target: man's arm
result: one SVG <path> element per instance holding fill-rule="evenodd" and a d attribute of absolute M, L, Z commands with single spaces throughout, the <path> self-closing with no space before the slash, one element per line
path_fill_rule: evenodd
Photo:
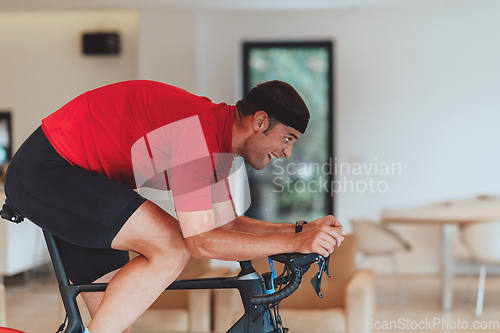
<path fill-rule="evenodd" d="M 216 209 L 194 212 L 177 212 L 181 228 L 187 244 L 193 257 L 198 258 L 210 258 L 224 260 L 246 260 L 268 256 L 273 254 L 289 252 L 295 252 L 298 248 L 298 246 L 295 235 L 290 233 L 259 234 L 229 229 L 227 224 L 219 228 L 216 227 L 218 219 L 224 219 L 225 216 L 229 216 L 232 211 L 233 207 L 230 201 L 219 205 L 215 205 Z M 238 225 L 237 221 L 233 219 L 229 224 L 233 224 Z M 267 222 L 266 224 L 274 224 Z"/>
<path fill-rule="evenodd" d="M 286 233 L 294 233 L 295 228 L 294 224 L 286 223 L 274 223 L 251 218 L 244 216 L 237 216 L 232 199 L 224 202 L 214 203 L 213 206 L 216 222 L 216 224 L 227 230 L 251 233 L 255 234 Z"/>
<path fill-rule="evenodd" d="M 224 229 L 257 234 L 268 234 L 283 233 L 287 234 L 295 232 L 295 223 L 277 223 L 260 220 L 244 216 L 236 216 L 236 218 L 231 222 L 223 226 Z M 310 222 L 303 227 L 303 230 L 307 230 L 319 227 L 324 224 L 334 228 L 341 235 L 345 234 L 342 224 L 333 216 L 329 215 Z"/>
<path fill-rule="evenodd" d="M 300 233 L 273 233 L 259 234 L 233 230 L 225 228 L 217 228 L 189 236 L 184 232 L 186 243 L 194 258 L 209 258 L 239 261 L 265 257 L 273 254 L 294 252 L 307 253 L 317 253 L 326 257 L 333 252 L 334 247 L 342 242 L 341 228 L 333 226 L 335 220 L 332 215 L 316 220 L 320 223 L 314 223 L 312 227 Z M 182 226 L 184 222 L 206 221 L 205 225 L 215 225 L 213 212 L 206 211 L 194 213 L 178 213 Z"/>
<path fill-rule="evenodd" d="M 243 216 L 237 216 L 232 199 L 224 202 L 214 204 L 214 209 L 216 220 L 221 222 L 222 228 L 228 230 L 258 234 L 292 233 L 296 232 L 294 224 L 286 223 L 274 223 Z M 227 221 L 232 221 L 228 223 Z"/>
<path fill-rule="evenodd" d="M 229 230 L 222 228 L 218 228 L 201 234 L 185 238 L 186 242 L 194 258 L 210 258 L 222 260 L 237 261 L 249 260 L 257 258 L 263 258 L 273 254 L 293 252 L 298 252 L 298 241 L 295 236 L 290 234 L 255 234 Z"/>
<path fill-rule="evenodd" d="M 255 219 L 249 217 L 243 216 L 237 216 L 235 220 L 230 223 L 226 224 L 223 228 L 229 230 L 259 234 L 291 233 L 295 233 L 295 224 L 287 223 L 276 223 Z"/>

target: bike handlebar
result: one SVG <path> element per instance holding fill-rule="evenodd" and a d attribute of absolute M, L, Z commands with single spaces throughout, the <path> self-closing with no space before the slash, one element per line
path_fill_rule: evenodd
<path fill-rule="evenodd" d="M 319 261 L 322 257 L 318 254 L 313 253 L 311 254 L 305 254 L 293 253 L 291 254 L 280 254 L 271 256 L 271 259 L 275 260 L 284 264 L 291 269 L 291 273 L 290 278 L 286 286 L 282 289 L 272 294 L 266 295 L 257 295 L 250 298 L 251 304 L 256 305 L 277 303 L 289 296 L 299 288 L 303 275 L 309 268 L 312 263 Z"/>

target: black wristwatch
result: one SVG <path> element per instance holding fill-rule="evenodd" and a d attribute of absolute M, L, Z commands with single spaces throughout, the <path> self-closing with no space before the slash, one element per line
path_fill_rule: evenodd
<path fill-rule="evenodd" d="M 300 220 L 296 222 L 295 229 L 295 233 L 298 233 L 302 231 L 304 225 L 308 223 L 309 222 L 307 222 L 303 220 Z"/>

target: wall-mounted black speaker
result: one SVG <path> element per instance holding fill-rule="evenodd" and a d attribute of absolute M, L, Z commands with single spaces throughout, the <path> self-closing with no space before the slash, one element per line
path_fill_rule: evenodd
<path fill-rule="evenodd" d="M 82 48 L 83 54 L 88 55 L 116 55 L 120 54 L 120 37 L 118 33 L 103 32 L 101 33 L 86 33 L 82 34 Z"/>

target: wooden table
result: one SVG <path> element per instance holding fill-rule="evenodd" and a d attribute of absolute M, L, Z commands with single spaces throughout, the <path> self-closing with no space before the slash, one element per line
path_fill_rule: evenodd
<path fill-rule="evenodd" d="M 387 209 L 382 211 L 381 218 L 384 223 L 412 224 L 417 225 L 439 225 L 441 228 L 441 297 L 442 309 L 446 312 L 452 309 L 453 296 L 452 291 L 452 281 L 454 273 L 454 260 L 452 255 L 451 240 L 453 225 L 462 225 L 470 223 L 500 220 L 500 197 L 486 196 L 480 196 L 474 199 L 458 200 L 447 201 L 418 207 L 397 209 Z"/>

